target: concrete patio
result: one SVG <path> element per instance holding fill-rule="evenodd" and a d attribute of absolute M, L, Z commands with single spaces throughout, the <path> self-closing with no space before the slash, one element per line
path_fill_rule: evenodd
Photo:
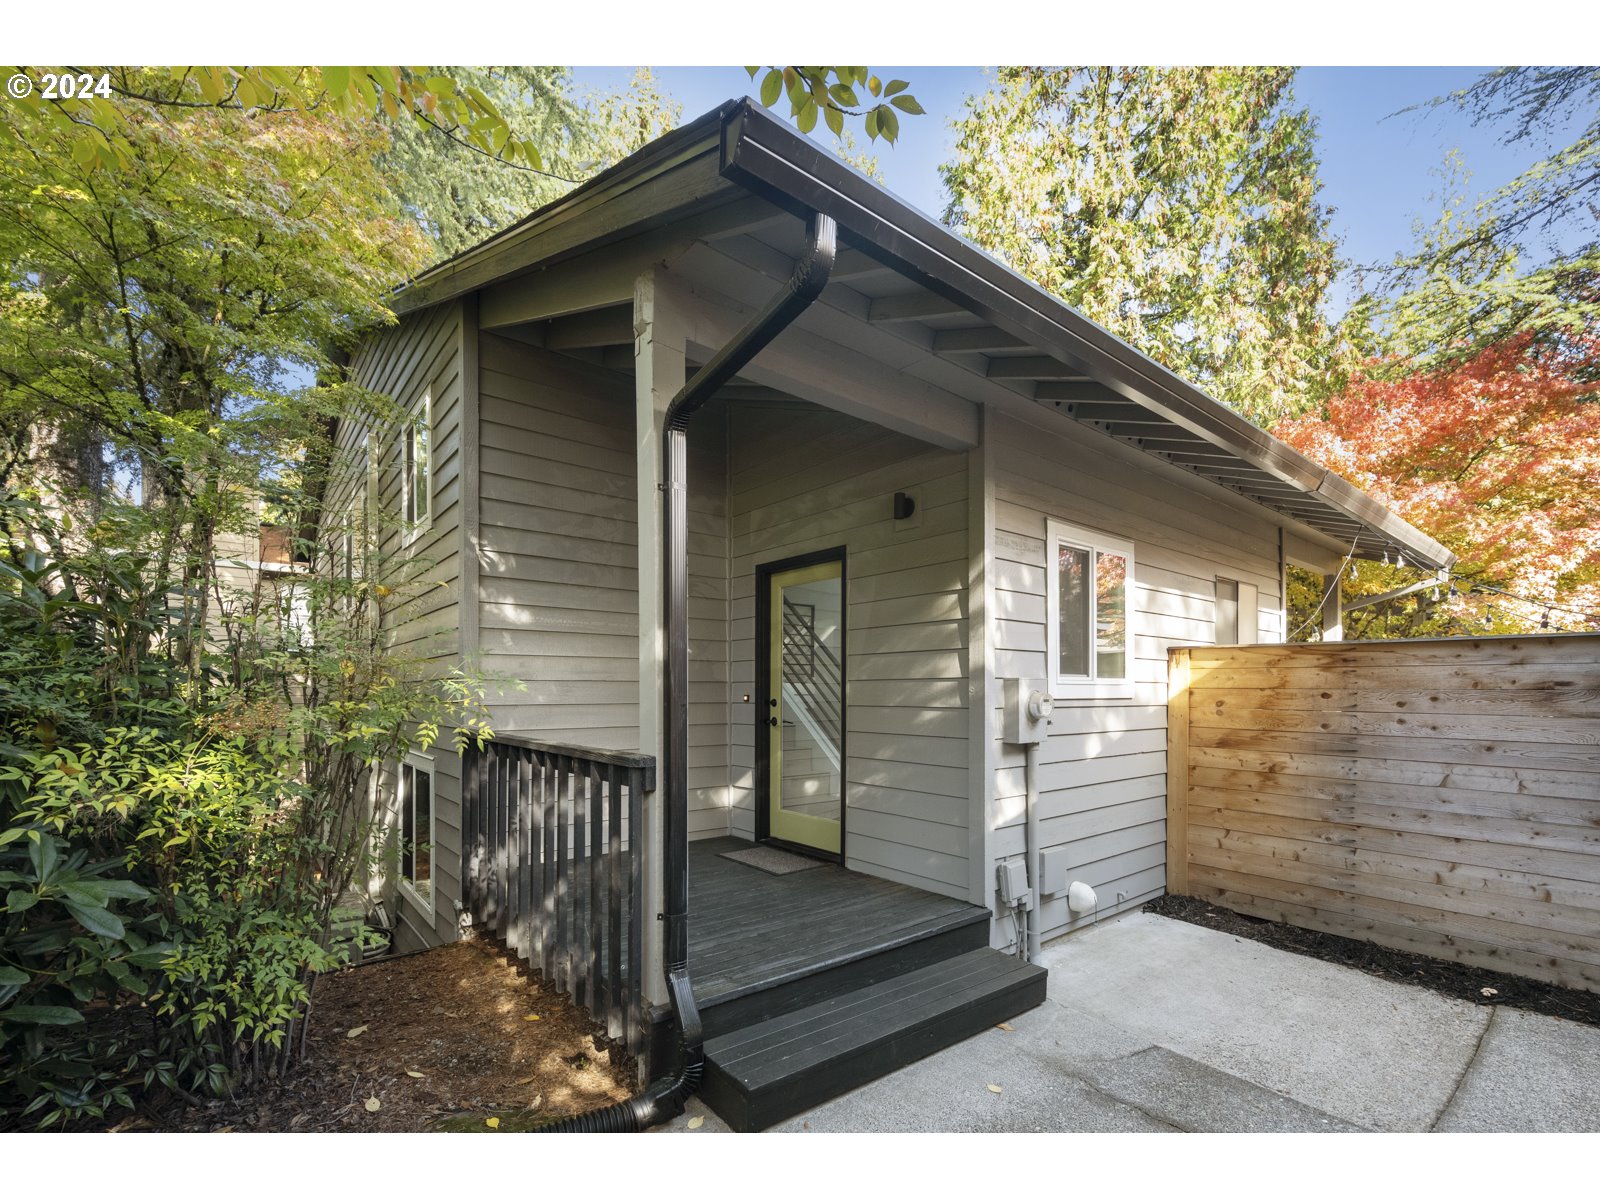
<path fill-rule="evenodd" d="M 1600 1028 L 1506 1008 L 1475 1005 L 1163 917 L 1134 912 L 1046 946 L 1042 960 L 1051 972 L 1047 1003 L 1011 1021 L 1012 1031 L 991 1030 L 776 1127 L 787 1131 L 1200 1131 L 1600 1131 Z M 726 1128 L 702 1105 L 693 1101 L 689 1112 L 665 1128 L 682 1130 L 699 1117 L 698 1133 Z"/>

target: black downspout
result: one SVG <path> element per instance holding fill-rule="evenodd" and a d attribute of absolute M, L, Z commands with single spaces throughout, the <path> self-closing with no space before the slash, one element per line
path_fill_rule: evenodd
<path fill-rule="evenodd" d="M 659 1079 L 638 1096 L 608 1108 L 544 1127 L 543 1132 L 636 1132 L 681 1114 L 689 1097 L 698 1089 L 704 1072 L 703 1031 L 688 972 L 688 806 L 687 461 L 687 431 L 694 414 L 821 294 L 831 274 L 836 254 L 836 227 L 832 218 L 814 213 L 808 224 L 808 246 L 784 289 L 689 380 L 667 407 L 664 429 L 663 621 L 668 642 L 664 676 L 664 906 L 665 976 L 679 1037 L 680 1061 L 677 1075 Z"/>

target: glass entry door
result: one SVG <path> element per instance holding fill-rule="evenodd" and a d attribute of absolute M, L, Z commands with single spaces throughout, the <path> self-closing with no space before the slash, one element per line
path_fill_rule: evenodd
<path fill-rule="evenodd" d="M 765 620 L 768 692 L 766 696 L 767 796 L 768 833 L 771 837 L 837 855 L 841 851 L 844 751 L 844 597 L 842 556 L 830 560 L 773 572 L 767 576 Z"/>

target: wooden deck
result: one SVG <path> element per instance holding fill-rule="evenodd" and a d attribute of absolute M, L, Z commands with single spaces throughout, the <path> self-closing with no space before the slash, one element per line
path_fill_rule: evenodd
<path fill-rule="evenodd" d="M 967 926 L 987 922 L 988 912 L 968 903 L 825 864 L 781 877 L 720 856 L 731 850 L 748 849 L 752 843 L 733 837 L 691 842 L 689 948 L 696 997 L 703 1006 L 712 1006 Z"/>
<path fill-rule="evenodd" d="M 985 908 L 826 864 L 780 877 L 721 856 L 751 844 L 731 837 L 690 844 L 690 967 L 705 1033 L 706 1073 L 701 1097 L 736 1130 L 759 1130 L 1042 1003 L 1045 995 L 1045 970 L 989 948 L 990 913 Z M 671 1061 L 668 1013 L 657 1009 L 653 1043 L 660 1066 Z"/>

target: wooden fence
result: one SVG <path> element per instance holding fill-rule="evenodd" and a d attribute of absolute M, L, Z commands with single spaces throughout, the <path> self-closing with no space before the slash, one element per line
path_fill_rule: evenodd
<path fill-rule="evenodd" d="M 1559 636 L 1171 649 L 1169 656 L 1168 892 L 1203 898 L 1249 915 L 1600 992 L 1600 635 Z"/>

